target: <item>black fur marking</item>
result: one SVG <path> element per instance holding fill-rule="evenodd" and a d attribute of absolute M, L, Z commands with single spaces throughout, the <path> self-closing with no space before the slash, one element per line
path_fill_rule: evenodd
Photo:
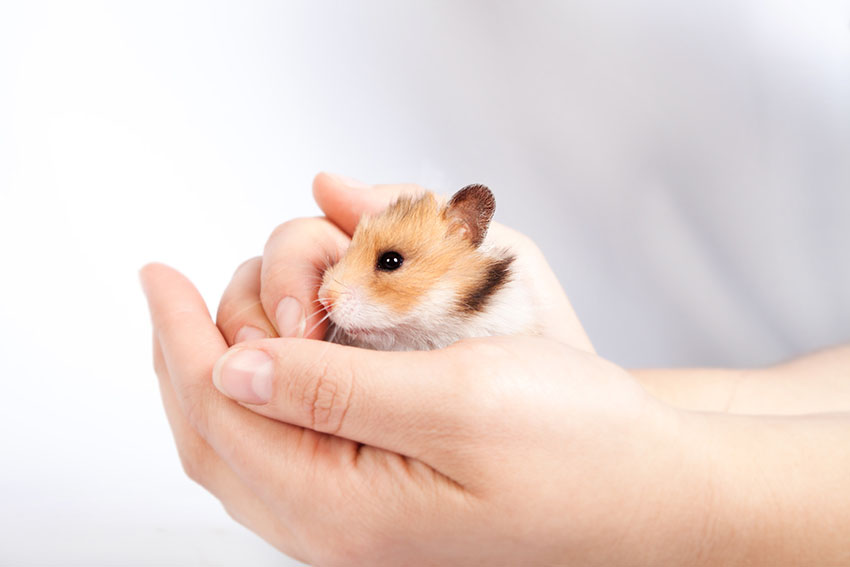
<path fill-rule="evenodd" d="M 514 260 L 514 256 L 509 256 L 501 259 L 494 259 L 487 269 L 484 276 L 480 282 L 466 297 L 462 298 L 460 307 L 462 311 L 470 314 L 483 311 L 491 297 L 507 283 L 511 275 L 511 271 L 510 267 Z"/>

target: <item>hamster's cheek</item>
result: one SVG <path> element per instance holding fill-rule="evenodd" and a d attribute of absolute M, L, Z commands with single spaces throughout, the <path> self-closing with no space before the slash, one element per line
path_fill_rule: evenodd
<path fill-rule="evenodd" d="M 415 319 L 419 326 L 429 329 L 436 329 L 449 322 L 452 313 L 455 309 L 457 295 L 454 289 L 446 283 L 440 283 L 426 293 L 418 303 L 413 308 L 409 316 L 410 319 Z"/>
<path fill-rule="evenodd" d="M 403 321 L 403 317 L 389 306 L 379 300 L 368 296 L 362 288 L 350 288 L 340 293 L 330 317 L 336 325 L 348 330 L 390 329 Z"/>

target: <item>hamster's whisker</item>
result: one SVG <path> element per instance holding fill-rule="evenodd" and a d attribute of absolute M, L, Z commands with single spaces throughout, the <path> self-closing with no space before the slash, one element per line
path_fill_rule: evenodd
<path fill-rule="evenodd" d="M 335 325 L 331 324 L 330 328 L 330 332 L 325 336 L 325 341 L 330 342 L 334 342 L 341 329 Z"/>
<path fill-rule="evenodd" d="M 321 315 L 322 315 L 326 312 L 323 310 L 318 310 L 305 317 L 305 320 L 309 320 L 311 318 Z"/>
<path fill-rule="evenodd" d="M 330 313 L 327 313 L 327 314 L 314 324 L 308 331 L 304 333 L 304 337 L 309 335 L 314 331 L 325 321 L 330 317 Z"/>

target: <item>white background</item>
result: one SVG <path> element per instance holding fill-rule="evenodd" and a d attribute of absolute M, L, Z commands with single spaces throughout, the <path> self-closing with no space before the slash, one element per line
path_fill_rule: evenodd
<path fill-rule="evenodd" d="M 0 3 L 0 454 L 0 565 L 286 565 L 272 548 L 231 521 L 212 497 L 183 477 L 163 414 L 150 361 L 150 329 L 136 273 L 147 260 L 166 261 L 187 273 L 213 307 L 237 263 L 260 252 L 268 232 L 287 218 L 318 213 L 310 198 L 310 179 L 323 168 L 373 182 L 414 181 L 446 193 L 472 182 L 488 183 L 497 195 L 497 219 L 532 235 L 547 253 L 600 353 L 623 365 L 762 365 L 850 338 L 850 1 L 666 1 L 650 2 L 272 2 Z"/>

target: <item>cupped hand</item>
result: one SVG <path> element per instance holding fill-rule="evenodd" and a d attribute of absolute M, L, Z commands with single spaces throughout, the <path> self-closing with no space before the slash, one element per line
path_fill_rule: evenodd
<path fill-rule="evenodd" d="M 667 438 L 677 415 L 648 398 L 621 369 L 597 357 L 567 298 L 539 249 L 529 238 L 493 222 L 489 238 L 514 250 L 539 309 L 543 338 L 505 337 L 465 341 L 445 350 L 426 353 L 383 353 L 357 350 L 312 340 L 280 340 L 274 336 L 321 339 L 327 327 L 316 295 L 323 270 L 343 254 L 361 215 L 380 211 L 398 196 L 424 191 L 416 185 L 371 186 L 322 173 L 314 181 L 314 196 L 327 217 L 298 219 L 281 224 L 271 235 L 262 255 L 238 267 L 218 309 L 218 329 L 208 319 L 196 291 L 186 279 L 164 266 L 151 265 L 142 272 L 155 324 L 155 354 L 163 397 L 186 472 L 220 499 L 232 516 L 290 555 L 313 562 L 335 564 L 361 560 L 371 564 L 464 562 L 504 563 L 612 560 L 609 538 L 638 542 L 643 536 L 637 517 L 657 513 L 661 494 L 648 492 L 636 479 L 667 475 L 672 482 L 682 465 L 679 445 Z M 653 452 L 652 467 L 644 463 L 647 447 Z M 624 469 L 636 483 L 622 483 Z"/>
<path fill-rule="evenodd" d="M 447 349 L 425 352 L 374 352 L 306 339 L 250 339 L 230 349 L 191 283 L 172 269 L 152 264 L 141 271 L 154 323 L 156 365 L 166 409 L 186 472 L 220 499 L 232 516 L 290 555 L 316 564 L 457 564 L 650 563 L 700 550 L 704 534 L 693 527 L 704 508 L 694 495 L 705 494 L 703 466 L 691 450 L 695 437 L 686 416 L 652 400 L 622 369 L 588 352 L 548 338 L 496 337 L 463 341 Z"/>
<path fill-rule="evenodd" d="M 217 317 L 218 325 L 230 345 L 244 340 L 278 336 L 322 339 L 327 327 L 324 310 L 317 297 L 323 271 L 344 253 L 362 215 L 381 211 L 400 195 L 421 193 L 425 190 L 416 185 L 407 184 L 371 186 L 335 175 L 319 174 L 313 182 L 314 197 L 327 217 L 297 219 L 286 222 L 275 229 L 265 245 L 263 256 L 249 260 L 238 268 L 220 303 Z M 500 247 L 512 249 L 516 256 L 515 266 L 529 285 L 542 335 L 588 352 L 594 352 L 593 347 L 558 281 L 538 247 L 527 237 L 503 225 L 492 223 L 487 237 Z"/>

